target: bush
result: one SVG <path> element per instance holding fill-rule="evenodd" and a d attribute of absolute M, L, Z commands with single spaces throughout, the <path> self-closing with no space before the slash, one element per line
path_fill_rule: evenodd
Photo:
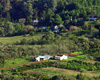
<path fill-rule="evenodd" d="M 35 34 L 33 33 L 35 32 L 31 31 L 28 33 L 32 36 Z"/>
<path fill-rule="evenodd" d="M 91 56 L 90 57 L 89 55 L 89 59 L 92 60 L 95 58 Z"/>
<path fill-rule="evenodd" d="M 81 74 L 82 72 L 86 72 L 88 70 L 84 69 L 81 68 L 80 70 Z"/>

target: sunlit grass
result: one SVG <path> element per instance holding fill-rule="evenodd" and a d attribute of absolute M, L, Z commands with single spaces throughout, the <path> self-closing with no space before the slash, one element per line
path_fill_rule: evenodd
<path fill-rule="evenodd" d="M 76 57 L 80 58 L 84 58 L 88 56 L 86 55 L 79 55 Z"/>
<path fill-rule="evenodd" d="M 15 67 L 19 65 L 21 65 L 30 61 L 25 59 L 19 58 L 15 59 L 10 59 L 5 61 L 5 63 L 4 67 L 7 68 Z"/>
<path fill-rule="evenodd" d="M 61 73 L 58 71 L 46 70 L 38 70 L 36 69 L 31 71 L 34 72 L 45 73 L 49 74 L 58 75 Z"/>
<path fill-rule="evenodd" d="M 36 34 L 33 36 L 26 36 L 26 37 L 22 35 L 23 36 L 19 36 L 7 37 L 0 37 L 0 42 L 3 44 L 13 44 L 17 41 L 19 41 L 23 39 L 29 40 L 33 38 L 36 39 L 37 39 L 41 38 L 43 34 Z"/>
<path fill-rule="evenodd" d="M 99 74 L 100 74 L 100 71 L 95 71 L 92 73 Z"/>

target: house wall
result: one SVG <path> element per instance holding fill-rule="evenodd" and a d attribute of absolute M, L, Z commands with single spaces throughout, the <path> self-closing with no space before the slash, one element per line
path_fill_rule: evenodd
<path fill-rule="evenodd" d="M 55 57 L 56 60 L 60 60 L 60 57 L 56 56 Z"/>
<path fill-rule="evenodd" d="M 36 58 L 36 61 L 40 61 L 40 58 Z"/>
<path fill-rule="evenodd" d="M 63 55 L 62 57 L 58 56 L 55 56 L 56 61 L 57 60 L 60 60 L 67 59 L 67 56 Z"/>
<path fill-rule="evenodd" d="M 47 58 L 36 58 L 36 61 L 47 60 Z"/>
<path fill-rule="evenodd" d="M 63 59 L 67 59 L 67 56 L 63 56 Z"/>

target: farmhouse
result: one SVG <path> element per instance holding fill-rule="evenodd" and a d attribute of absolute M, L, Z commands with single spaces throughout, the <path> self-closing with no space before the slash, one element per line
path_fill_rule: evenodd
<path fill-rule="evenodd" d="M 38 56 L 36 59 L 36 61 L 47 60 L 51 58 L 51 56 L 49 55 L 46 55 L 42 56 Z"/>
<path fill-rule="evenodd" d="M 39 20 L 37 19 L 33 20 L 32 19 L 32 24 L 35 24 L 39 23 Z"/>
<path fill-rule="evenodd" d="M 67 59 L 67 56 L 63 55 L 57 55 L 56 57 L 55 55 L 55 60 L 60 60 Z"/>

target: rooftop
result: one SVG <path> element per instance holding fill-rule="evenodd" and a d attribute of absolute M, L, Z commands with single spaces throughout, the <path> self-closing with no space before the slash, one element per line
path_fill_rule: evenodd
<path fill-rule="evenodd" d="M 45 56 L 39 56 L 36 58 L 50 58 L 52 56 L 48 55 L 43 55 Z"/>

